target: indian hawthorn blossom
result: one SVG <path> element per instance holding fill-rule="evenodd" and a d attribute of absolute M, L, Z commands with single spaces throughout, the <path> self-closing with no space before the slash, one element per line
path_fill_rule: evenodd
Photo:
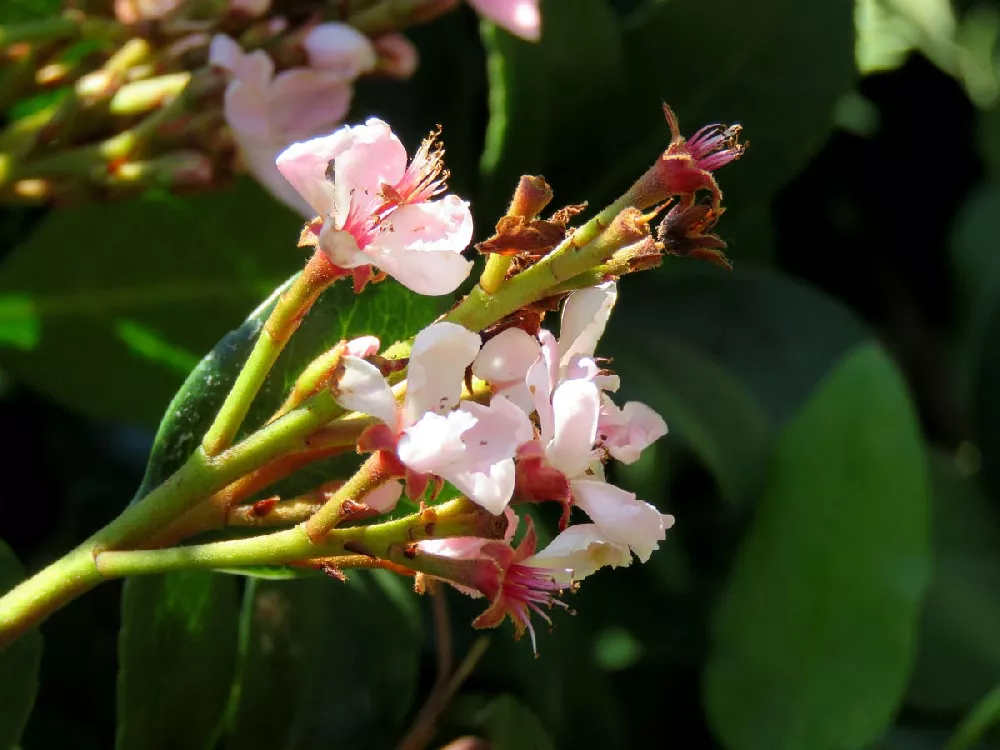
<path fill-rule="evenodd" d="M 224 115 L 233 133 L 247 167 L 264 186 L 290 207 L 308 217 L 314 215 L 312 209 L 276 168 L 275 159 L 281 151 L 293 143 L 328 131 L 343 120 L 350 105 L 353 81 L 361 74 L 374 68 L 377 58 L 371 42 L 362 34 L 346 24 L 328 23 L 317 25 L 304 36 L 303 43 L 309 62 L 309 66 L 293 68 L 276 73 L 272 59 L 264 50 L 245 52 L 235 40 L 223 34 L 214 36 L 210 49 L 210 63 L 227 73 L 229 79 L 224 98 Z"/>
<path fill-rule="evenodd" d="M 315 219 L 304 230 L 302 243 L 316 245 L 334 265 L 344 269 L 377 268 L 419 294 L 441 295 L 453 292 L 469 273 L 473 264 L 461 255 L 471 240 L 473 227 L 468 203 L 451 194 L 435 199 L 445 191 L 446 174 L 442 161 L 442 152 L 433 135 L 424 142 L 408 164 L 405 148 L 386 123 L 374 118 L 361 125 L 342 128 L 329 135 L 291 145 L 277 159 L 278 170 L 308 204 Z"/>

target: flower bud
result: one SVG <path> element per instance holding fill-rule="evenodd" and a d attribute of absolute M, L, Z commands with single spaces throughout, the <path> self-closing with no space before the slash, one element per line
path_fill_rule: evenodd
<path fill-rule="evenodd" d="M 519 216 L 529 218 L 536 217 L 549 204 L 553 197 L 553 191 L 543 177 L 524 175 L 520 179 L 507 213 L 512 216 Z"/>
<path fill-rule="evenodd" d="M 419 64 L 419 54 L 415 46 L 402 34 L 393 33 L 383 35 L 375 39 L 373 43 L 378 57 L 377 69 L 381 72 L 392 77 L 402 79 L 408 79 L 415 73 Z"/>

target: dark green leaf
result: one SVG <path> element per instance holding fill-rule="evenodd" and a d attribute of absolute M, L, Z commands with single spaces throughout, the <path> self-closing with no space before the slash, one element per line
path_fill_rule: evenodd
<path fill-rule="evenodd" d="M 699 350 L 668 335 L 649 336 L 647 331 L 624 325 L 619 321 L 611 325 L 602 352 L 612 357 L 623 384 L 620 402 L 633 397 L 647 403 L 663 416 L 672 430 L 689 443 L 697 455 L 712 471 L 724 494 L 733 501 L 744 498 L 757 489 L 770 449 L 771 429 L 765 416 L 746 388 Z"/>
<path fill-rule="evenodd" d="M 236 662 L 239 609 L 236 578 L 201 572 L 181 572 L 126 580 L 122 604 L 122 623 L 119 641 L 118 716 L 116 750 L 162 750 L 212 748 L 219 734 L 231 690 Z"/>
<path fill-rule="evenodd" d="M 15 376 L 70 407 L 90 415 L 155 425 L 168 401 L 192 367 L 225 331 L 237 325 L 263 296 L 304 262 L 304 253 L 294 247 L 301 221 L 252 182 L 244 181 L 227 190 L 190 199 L 162 197 L 52 212 L 43 224 L 7 258 L 0 272 L 0 363 Z"/>
<path fill-rule="evenodd" d="M 934 542 L 935 564 L 931 585 L 922 615 L 918 658 L 908 698 L 910 704 L 923 708 L 956 714 L 968 709 L 1000 682 L 1000 642 L 996 635 L 1000 630 L 1000 521 L 992 505 L 982 493 L 976 479 L 960 474 L 953 461 L 935 453 L 930 464 L 934 481 Z"/>
<path fill-rule="evenodd" d="M 540 43 L 525 42 L 489 24 L 483 24 L 483 38 L 487 47 L 490 88 L 490 119 L 481 166 L 486 179 L 477 207 L 483 220 L 492 224 L 502 212 L 521 174 L 544 174 L 554 187 L 559 201 L 582 200 L 589 196 L 578 194 L 582 160 L 599 168 L 617 159 L 621 142 L 610 135 L 624 127 L 617 104 L 622 96 L 625 79 L 618 21 L 606 0 L 546 0 L 542 7 L 545 29 Z"/>
<path fill-rule="evenodd" d="M 234 750 L 290 750 L 335 747 L 358 749 L 391 747 L 401 733 L 402 723 L 414 698 L 421 639 L 418 601 L 403 578 L 378 571 L 352 573 L 346 583 L 327 579 L 306 579 L 283 581 L 254 581 L 247 591 L 244 656 L 230 731 L 230 747 Z"/>
<path fill-rule="evenodd" d="M 472 723 L 482 728 L 481 734 L 490 741 L 492 750 L 554 750 L 555 746 L 538 717 L 529 709 L 511 695 L 501 695 L 490 702 L 473 718 Z"/>
<path fill-rule="evenodd" d="M 639 351 L 644 352 L 659 336 L 672 337 L 704 353 L 735 377 L 748 391 L 777 429 L 791 416 L 838 359 L 851 346 L 870 336 L 862 323 L 841 304 L 821 292 L 776 272 L 743 263 L 732 273 L 691 262 L 669 260 L 664 269 L 632 279 L 626 301 L 611 319 L 611 334 L 601 343 L 629 361 L 623 348 L 615 347 L 617 337 L 628 330 L 644 336 L 656 331 Z"/>
<path fill-rule="evenodd" d="M 260 425 L 280 406 L 297 376 L 309 362 L 341 340 L 372 333 L 379 335 L 384 346 L 409 337 L 433 320 L 446 302 L 438 298 L 417 296 L 390 280 L 367 288 L 362 295 L 355 295 L 349 282 L 339 281 L 323 294 L 303 321 L 270 373 L 247 418 L 247 427 Z M 283 286 L 272 294 L 270 301 L 256 309 L 243 325 L 226 335 L 191 373 L 168 407 L 158 432 L 142 487 L 138 495 L 143 495 L 172 473 L 195 449 L 233 383 Z M 321 464 L 311 472 L 300 473 L 294 485 L 283 485 L 284 492 L 305 491 L 332 477 L 330 464 Z M 356 462 L 356 457 L 348 457 L 349 466 Z"/>
<path fill-rule="evenodd" d="M 6 750 L 17 747 L 23 730 L 33 705 L 38 687 L 38 676 L 42 652 L 42 638 L 38 630 L 33 630 L 5 648 L 0 648 L 0 750 Z M 23 580 L 26 573 L 8 546 L 0 540 L 0 591 L 7 591 Z"/>
<path fill-rule="evenodd" d="M 868 746 L 886 730 L 903 696 L 914 654 L 919 611 L 929 574 L 929 503 L 924 450 L 904 382 L 885 354 L 873 343 L 852 351 L 781 434 L 766 488 L 724 594 L 714 614 L 714 648 L 706 669 L 705 702 L 712 727 L 730 750 L 839 750 Z"/>

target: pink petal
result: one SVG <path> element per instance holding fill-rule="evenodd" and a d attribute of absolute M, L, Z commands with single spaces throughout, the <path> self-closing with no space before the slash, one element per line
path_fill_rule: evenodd
<path fill-rule="evenodd" d="M 346 351 L 349 355 L 360 358 L 364 358 L 377 353 L 380 347 L 380 342 L 379 337 L 368 335 L 355 338 L 347 342 L 346 347 Z"/>
<path fill-rule="evenodd" d="M 298 191 L 314 210 L 314 215 L 327 216 L 335 211 L 335 201 L 333 187 L 326 176 L 329 163 L 352 147 L 354 141 L 350 127 L 344 127 L 329 135 L 290 145 L 277 158 L 277 167 L 288 182 Z"/>
<path fill-rule="evenodd" d="M 398 33 L 389 33 L 374 39 L 374 46 L 379 59 L 378 66 L 380 72 L 393 77 L 403 79 L 408 79 L 415 73 L 419 63 L 419 55 L 415 46 L 404 36 Z"/>
<path fill-rule="evenodd" d="M 212 38 L 209 49 L 209 64 L 223 69 L 233 74 L 244 54 L 242 49 L 237 42 L 227 35 L 223 34 L 217 34 Z"/>
<path fill-rule="evenodd" d="M 381 514 L 389 513 L 395 508 L 398 501 L 402 494 L 403 488 L 401 482 L 397 480 L 390 480 L 366 495 L 362 499 L 365 504 L 374 510 Z"/>
<path fill-rule="evenodd" d="M 336 75 L 346 82 L 352 81 L 362 73 L 373 69 L 377 61 L 374 47 L 367 37 L 349 25 L 341 23 L 320 23 L 305 34 L 302 42 L 307 54 L 310 66 L 323 69 Z"/>
<path fill-rule="evenodd" d="M 542 354 L 537 340 L 519 328 L 509 328 L 486 342 L 473 364 L 473 374 L 489 383 L 506 383 L 525 380 L 528 370 Z"/>
<path fill-rule="evenodd" d="M 562 313 L 559 342 L 560 365 L 566 367 L 575 355 L 591 357 L 595 354 L 597 344 L 604 331 L 617 297 L 617 290 L 615 282 L 606 282 L 598 286 L 580 290 L 570 295 L 565 302 Z"/>
<path fill-rule="evenodd" d="M 431 473 L 441 476 L 460 459 L 466 448 L 461 436 L 476 424 L 475 417 L 465 412 L 456 411 L 444 416 L 431 412 L 426 413 L 414 424 L 405 429 L 400 438 L 397 450 L 398 457 L 406 466 L 416 472 L 424 474 Z"/>
<path fill-rule="evenodd" d="M 365 250 L 371 258 L 372 264 L 386 272 L 405 286 L 418 293 L 435 296 L 452 293 L 467 277 L 473 264 L 461 255 L 471 240 L 473 230 L 471 214 L 468 203 L 451 194 L 441 200 L 402 206 L 393 212 L 387 221 L 380 226 L 378 236 Z"/>
<path fill-rule="evenodd" d="M 513 458 L 520 446 L 533 438 L 533 430 L 530 422 L 524 411 L 509 401 L 500 397 L 495 397 L 488 406 L 472 402 L 465 402 L 460 409 L 471 414 L 476 418 L 476 425 L 463 435 L 463 440 L 467 446 L 463 461 L 468 468 L 475 470 L 482 470 L 487 466 L 502 460 Z"/>
<path fill-rule="evenodd" d="M 411 351 L 407 375 L 407 391 L 404 409 L 406 423 L 410 424 L 427 412 L 444 413 L 456 405 L 460 398 L 466 369 L 472 362 L 479 351 L 481 340 L 479 335 L 451 322 L 438 322 L 429 326 L 416 335 Z"/>
<path fill-rule="evenodd" d="M 290 143 L 329 130 L 342 121 L 346 115 L 350 104 L 352 92 L 351 86 L 334 73 L 306 68 L 297 68 L 281 72 L 275 78 L 268 92 L 268 107 L 273 129 Z"/>
<path fill-rule="evenodd" d="M 336 385 L 335 396 L 336 402 L 346 409 L 363 413 L 376 417 L 393 429 L 397 426 L 398 410 L 395 398 L 387 381 L 376 366 L 362 359 L 346 355 L 342 360 L 344 371 Z"/>
<path fill-rule="evenodd" d="M 515 483 L 515 464 L 511 458 L 491 465 L 484 471 L 468 471 L 458 466 L 451 466 L 444 469 L 441 475 L 472 500 L 494 515 L 498 515 L 504 511 L 512 496 Z"/>
<path fill-rule="evenodd" d="M 554 435 L 545 448 L 546 457 L 551 465 L 570 478 L 583 474 L 591 463 L 600 409 L 600 393 L 594 384 L 583 380 L 571 380 L 560 384 L 553 394 L 552 405 L 554 416 Z"/>
<path fill-rule="evenodd" d="M 541 29 L 541 22 L 538 0 L 470 0 L 470 4 L 481 14 L 503 28 L 522 38 L 534 41 L 540 39 Z"/>
<path fill-rule="evenodd" d="M 323 224 L 319 234 L 318 247 L 333 264 L 346 269 L 369 265 L 370 259 L 359 249 L 356 238 L 350 233 L 339 229 L 335 221 L 328 218 Z"/>
<path fill-rule="evenodd" d="M 336 215 L 339 224 L 342 228 L 352 207 L 360 214 L 367 216 L 380 198 L 383 184 L 393 185 L 400 180 L 405 171 L 407 158 L 405 148 L 386 123 L 376 118 L 371 118 L 363 125 L 345 128 L 345 137 L 350 138 L 350 147 L 338 154 L 334 163 L 337 208 Z"/>
<path fill-rule="evenodd" d="M 662 417 L 649 407 L 639 402 L 628 402 L 621 410 L 608 400 L 602 410 L 602 416 L 599 426 L 599 432 L 605 436 L 604 445 L 612 456 L 623 463 L 629 464 L 637 461 L 643 450 L 655 441 L 667 433 L 667 426 Z"/>
<path fill-rule="evenodd" d="M 545 548 L 526 560 L 524 564 L 543 568 L 572 570 L 572 579 L 577 581 L 583 579 L 605 566 L 617 567 L 628 566 L 631 562 L 631 553 L 628 545 L 606 539 L 596 524 L 577 524 L 569 527 L 555 537 Z"/>
<path fill-rule="evenodd" d="M 275 163 L 275 157 L 280 151 L 283 144 L 277 144 L 271 141 L 249 137 L 245 134 L 234 130 L 234 134 L 240 147 L 241 156 L 255 178 L 276 197 L 305 218 L 313 217 L 317 214 L 312 208 L 279 171 Z"/>
<path fill-rule="evenodd" d="M 672 516 L 662 514 L 653 506 L 637 499 L 635 495 L 605 482 L 592 480 L 575 480 L 571 482 L 574 504 L 583 509 L 609 541 L 628 545 L 642 562 L 646 562 L 665 536 L 665 532 L 673 523 Z"/>

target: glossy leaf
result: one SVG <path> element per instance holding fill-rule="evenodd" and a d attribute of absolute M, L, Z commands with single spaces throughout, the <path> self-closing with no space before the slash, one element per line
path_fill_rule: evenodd
<path fill-rule="evenodd" d="M 870 335 L 863 323 L 843 305 L 815 289 L 778 272 L 743 263 L 732 273 L 691 261 L 668 259 L 662 269 L 624 282 L 630 284 L 626 298 L 610 321 L 612 333 L 601 343 L 626 362 L 641 359 L 641 354 L 661 336 L 671 337 L 705 354 L 745 388 L 775 428 L 780 428 L 812 392 L 816 385 L 845 351 Z M 650 339 L 640 349 L 629 352 L 615 343 L 627 330 Z"/>
<path fill-rule="evenodd" d="M 362 295 L 355 295 L 349 281 L 337 282 L 323 294 L 306 317 L 273 368 L 248 415 L 246 427 L 260 425 L 280 406 L 297 376 L 309 362 L 341 340 L 372 333 L 379 334 L 384 347 L 409 337 L 433 320 L 447 302 L 440 299 L 415 295 L 392 280 L 368 287 Z M 171 474 L 194 451 L 234 381 L 275 301 L 283 285 L 238 328 L 227 334 L 191 373 L 171 402 L 159 428 L 140 496 Z M 322 464 L 311 473 L 305 472 L 294 485 L 283 485 L 286 492 L 305 491 L 332 477 Z"/>
<path fill-rule="evenodd" d="M 0 730 L 0 749 L 5 750 L 18 747 L 21 735 L 34 703 L 38 687 L 39 670 L 42 652 L 42 636 L 35 630 L 24 635 L 12 644 L 0 650 Z M 0 590 L 5 592 L 25 578 L 25 572 L 20 563 L 6 544 L 0 541 Z"/>
<path fill-rule="evenodd" d="M 902 378 L 883 352 L 873 343 L 854 349 L 830 375 L 780 436 L 764 494 L 714 616 L 714 647 L 706 668 L 704 692 L 709 721 L 729 750 L 836 750 L 868 746 L 886 731 L 903 697 L 915 652 L 918 617 L 930 570 L 929 499 L 924 452 L 917 423 Z"/>
<path fill-rule="evenodd" d="M 772 437 L 770 424 L 763 412 L 745 387 L 695 347 L 667 335 L 659 335 L 651 340 L 639 329 L 616 322 L 611 325 L 601 352 L 612 357 L 624 388 L 616 400 L 621 404 L 632 399 L 644 401 L 662 415 L 671 430 L 672 439 L 679 437 L 689 443 L 696 454 L 712 471 L 724 494 L 733 501 L 745 498 L 757 488 L 767 461 Z"/>
<path fill-rule="evenodd" d="M 208 750 L 214 746 L 229 699 L 236 664 L 239 609 L 237 579 L 203 572 L 181 572 L 126 580 L 124 589 L 119 643 L 118 720 L 116 750 L 150 750 L 184 748 Z"/>
<path fill-rule="evenodd" d="M 472 723 L 481 727 L 481 734 L 489 740 L 493 750 L 555 750 L 555 745 L 540 720 L 532 711 L 511 695 L 501 695 L 488 703 L 472 718 Z"/>
<path fill-rule="evenodd" d="M 237 325 L 265 294 L 304 262 L 306 254 L 295 247 L 301 220 L 251 182 L 242 180 L 231 189 L 192 198 L 154 197 L 53 212 L 6 260 L 0 271 L 0 364 L 18 378 L 69 407 L 97 417 L 121 419 L 153 427 L 190 369 L 224 332 Z"/>
<path fill-rule="evenodd" d="M 231 719 L 229 747 L 235 750 L 271 750 L 277 747 L 293 750 L 321 747 L 379 748 L 392 747 L 402 731 L 402 723 L 414 699 L 421 635 L 418 601 L 404 578 L 380 572 L 353 572 L 346 583 L 325 578 L 284 581 L 256 581 L 248 587 L 245 608 L 243 660 L 236 689 L 238 698 Z"/>
<path fill-rule="evenodd" d="M 934 481 L 934 573 L 922 615 L 918 658 L 908 698 L 909 704 L 933 711 L 955 715 L 970 708 L 1000 682 L 1000 646 L 996 634 L 1000 628 L 1000 523 L 993 505 L 984 495 L 976 478 L 962 475 L 951 459 L 934 453 L 930 464 Z"/>

